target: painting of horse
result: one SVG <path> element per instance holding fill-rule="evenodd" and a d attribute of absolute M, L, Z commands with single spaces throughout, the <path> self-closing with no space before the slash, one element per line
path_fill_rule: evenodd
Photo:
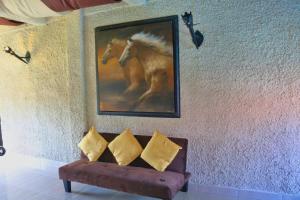
<path fill-rule="evenodd" d="M 119 65 L 121 66 L 123 71 L 124 77 L 128 86 L 124 92 L 122 93 L 125 94 L 132 93 L 138 90 L 143 85 L 145 81 L 144 74 L 144 70 L 141 65 L 137 64 L 136 65 L 132 63 L 132 57 L 131 59 L 127 59 L 129 60 L 126 65 Z M 109 43 L 108 43 L 103 55 L 102 60 L 102 64 L 105 65 L 109 59 L 114 58 L 115 58 L 119 59 L 123 51 L 126 46 L 126 41 L 113 38 Z"/>
<path fill-rule="evenodd" d="M 173 89 L 168 87 L 168 79 L 170 79 L 172 75 L 167 73 L 167 67 L 172 63 L 172 59 L 173 53 L 172 48 L 166 44 L 166 41 L 162 38 L 149 33 L 140 32 L 140 33 L 135 34 L 127 40 L 127 44 L 122 53 L 119 59 L 119 62 L 122 66 L 128 63 L 126 62 L 133 57 L 136 57 L 141 64 L 143 68 L 145 79 L 147 85 L 147 89 L 139 98 L 137 103 L 139 104 L 153 96 L 158 95 L 162 96 L 167 94 L 168 89 Z"/>
<path fill-rule="evenodd" d="M 162 117 L 180 117 L 179 94 L 178 30 L 178 16 L 165 17 L 125 23 L 95 28 L 97 83 L 97 106 L 98 114 L 104 115 L 118 115 L 139 116 Z"/>

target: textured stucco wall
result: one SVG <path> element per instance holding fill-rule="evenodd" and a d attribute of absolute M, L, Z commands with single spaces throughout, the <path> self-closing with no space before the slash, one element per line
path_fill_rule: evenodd
<path fill-rule="evenodd" d="M 3 119 L 3 132 L 8 150 L 64 161 L 74 160 L 78 155 L 77 144 L 86 125 L 95 125 L 99 131 L 108 131 L 117 132 L 127 127 L 131 128 L 135 133 L 151 135 L 154 129 L 158 129 L 170 136 L 188 137 L 190 143 L 188 157 L 188 168 L 193 174 L 192 179 L 193 183 L 290 193 L 300 193 L 300 187 L 300 92 L 300 6 L 297 0 L 276 1 L 218 0 L 193 1 L 171 0 L 153 0 L 146 6 L 119 8 L 106 12 L 102 10 L 98 15 L 96 9 L 89 10 L 85 19 L 85 27 L 80 26 L 80 18 L 78 12 L 41 27 L 28 27 L 0 35 L 0 46 L 9 45 L 21 53 L 30 50 L 32 54 L 32 61 L 28 66 L 0 51 L 0 114 Z M 180 20 L 180 59 L 181 105 L 182 117 L 178 119 L 149 118 L 111 116 L 97 116 L 96 111 L 96 83 L 95 70 L 94 27 L 122 22 L 183 13 L 183 11 L 193 10 L 195 23 L 200 22 L 196 28 L 200 29 L 205 36 L 205 42 L 198 51 L 194 48 L 187 29 Z M 85 37 L 85 55 L 79 49 L 84 45 L 80 41 L 81 36 Z M 86 31 L 81 35 L 82 28 Z"/>
<path fill-rule="evenodd" d="M 15 58 L 1 51 L 0 68 L 0 114 L 2 118 L 2 123 L 4 142 L 7 149 L 8 153 L 12 151 L 58 160 L 70 160 L 74 159 L 77 150 L 74 146 L 76 133 L 79 135 L 85 128 L 85 112 L 84 98 L 82 90 L 84 86 L 80 68 L 80 61 L 79 40 L 80 36 L 79 25 L 79 14 L 75 13 L 67 17 L 65 17 L 46 26 L 35 27 L 30 26 L 6 33 L 0 34 L 0 46 L 10 45 L 20 55 L 24 54 L 28 49 L 31 53 L 32 59 L 29 65 L 24 64 Z"/>
<path fill-rule="evenodd" d="M 300 72 L 300 2 L 295 0 L 283 1 L 258 1 L 211 0 L 199 1 L 166 0 L 164 1 L 151 1 L 147 6 L 119 9 L 87 16 L 85 32 L 86 43 L 87 105 L 88 125 L 95 125 L 99 131 L 110 131 L 117 132 L 127 127 L 131 128 L 136 133 L 150 135 L 155 128 L 171 136 L 187 137 L 190 142 L 188 157 L 188 168 L 192 175 L 192 181 L 195 183 L 288 193 L 300 193 L 300 187 Z M 195 23 L 200 22 L 196 28 L 201 30 L 205 36 L 205 42 L 198 51 L 191 43 L 188 31 L 180 20 L 180 61 L 181 103 L 182 117 L 178 119 L 170 119 L 112 116 L 97 116 L 96 111 L 96 85 L 94 47 L 94 28 L 98 26 L 148 18 L 178 14 L 193 10 Z"/>

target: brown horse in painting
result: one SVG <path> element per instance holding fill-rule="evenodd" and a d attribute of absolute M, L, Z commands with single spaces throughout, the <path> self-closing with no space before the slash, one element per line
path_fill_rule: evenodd
<path fill-rule="evenodd" d="M 172 60 L 173 53 L 172 48 L 166 44 L 166 42 L 164 39 L 148 33 L 141 32 L 134 35 L 127 41 L 127 44 L 118 62 L 122 65 L 126 65 L 130 58 L 137 57 L 144 69 L 145 75 L 145 79 L 147 86 L 147 90 L 139 97 L 138 104 L 147 99 L 155 95 L 165 95 L 168 91 L 168 78 L 170 78 L 167 72 L 167 67 L 172 65 L 173 59 Z"/>
<path fill-rule="evenodd" d="M 145 82 L 144 75 L 144 71 L 140 64 L 136 62 L 134 64 L 132 59 L 131 58 L 126 65 L 121 65 L 123 72 L 125 78 L 128 84 L 128 86 L 124 93 L 125 94 L 133 92 L 139 89 L 141 85 Z M 125 40 L 113 39 L 107 44 L 107 45 L 106 49 L 103 55 L 102 62 L 102 64 L 106 64 L 109 59 L 116 58 L 118 59 L 121 55 L 123 51 L 123 50 L 126 46 L 127 45 Z"/>

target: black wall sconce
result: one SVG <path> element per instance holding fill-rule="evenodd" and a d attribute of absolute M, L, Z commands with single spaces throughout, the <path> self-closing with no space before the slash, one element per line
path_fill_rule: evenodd
<path fill-rule="evenodd" d="M 27 64 L 30 62 L 31 56 L 30 52 L 28 50 L 26 53 L 24 57 L 22 57 L 18 55 L 13 51 L 11 47 L 7 46 L 3 48 L 5 49 L 3 50 L 7 53 L 8 53 L 14 56 L 23 62 Z"/>
<path fill-rule="evenodd" d="M 196 30 L 195 32 L 193 26 L 197 24 L 193 24 L 193 17 L 191 11 L 190 13 L 186 12 L 185 11 L 184 15 L 181 15 L 182 18 L 185 24 L 188 28 L 192 37 L 192 40 L 198 50 L 199 46 L 200 47 L 203 42 L 204 38 L 203 34 L 200 31 Z"/>
<path fill-rule="evenodd" d="M 5 148 L 3 146 L 2 134 L 1 125 L 1 117 L 0 120 L 0 156 L 3 156 L 6 152 Z"/>

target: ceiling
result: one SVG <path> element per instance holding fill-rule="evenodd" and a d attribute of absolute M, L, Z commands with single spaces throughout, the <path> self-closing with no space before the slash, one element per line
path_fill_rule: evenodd
<path fill-rule="evenodd" d="M 1 19 L 0 22 L 2 25 L 17 26 L 23 23 L 38 25 L 47 24 L 49 17 L 55 17 L 64 15 L 74 10 L 83 8 L 96 6 L 120 2 L 122 0 L 0 0 L 0 15 Z"/>
<path fill-rule="evenodd" d="M 79 9 L 84 8 L 85 15 L 89 15 L 94 14 L 98 12 L 103 12 L 122 7 L 139 5 L 146 4 L 149 0 L 0 0 L 0 34 L 21 29 L 29 25 L 41 25 L 49 23 L 57 18 L 57 17 L 65 15 L 75 10 Z"/>
<path fill-rule="evenodd" d="M 50 17 L 55 17 L 64 15 L 74 10 L 85 8 L 97 7 L 101 6 L 110 5 L 120 4 L 121 1 L 127 5 L 145 4 L 149 0 L 86 0 L 0 0 L 0 25 L 5 26 L 18 26 L 23 23 L 28 24 L 39 25 L 47 23 Z"/>

